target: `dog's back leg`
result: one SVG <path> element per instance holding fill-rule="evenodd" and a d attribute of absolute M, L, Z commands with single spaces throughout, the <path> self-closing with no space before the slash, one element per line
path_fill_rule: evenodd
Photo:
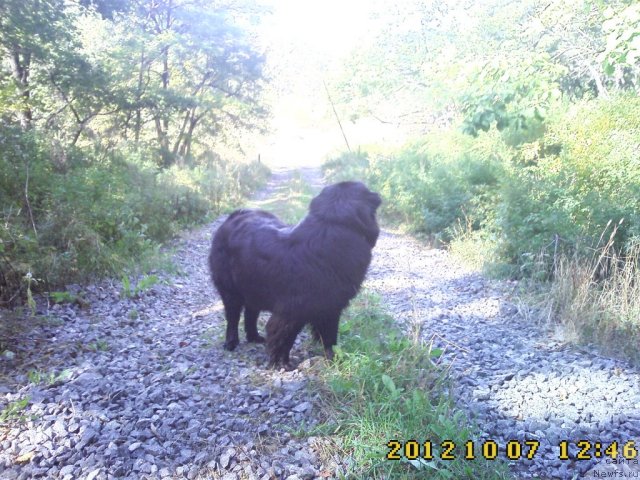
<path fill-rule="evenodd" d="M 290 363 L 289 354 L 297 336 L 304 326 L 304 322 L 298 322 L 281 314 L 272 313 L 266 327 L 267 333 L 267 350 L 270 357 L 269 362 L 269 366 L 276 366 L 280 364 L 287 370 L 292 370 Z"/>
<path fill-rule="evenodd" d="M 258 332 L 257 327 L 257 320 L 260 312 L 259 310 L 251 309 L 245 305 L 244 320 L 244 325 L 246 336 L 248 342 L 263 343 L 265 342 L 265 338 L 261 336 Z"/>
<path fill-rule="evenodd" d="M 338 328 L 340 313 L 323 316 L 312 320 L 311 324 L 315 339 L 321 342 L 325 351 L 325 355 L 329 360 L 333 359 L 333 346 L 337 344 Z"/>

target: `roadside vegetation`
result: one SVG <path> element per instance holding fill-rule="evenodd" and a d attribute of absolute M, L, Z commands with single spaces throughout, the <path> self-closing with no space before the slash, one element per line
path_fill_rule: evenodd
<path fill-rule="evenodd" d="M 412 338 L 401 332 L 394 319 L 385 313 L 377 298 L 368 292 L 363 292 L 355 300 L 343 316 L 340 326 L 340 342 L 335 361 L 320 375 L 319 386 L 324 392 L 326 421 L 319 431 L 332 436 L 341 454 L 352 460 L 350 469 L 345 478 L 395 479 L 480 479 L 495 480 L 511 478 L 507 465 L 499 460 L 486 460 L 476 451 L 474 460 L 465 459 L 465 445 L 472 441 L 475 447 L 482 444 L 477 432 L 464 413 L 455 408 L 445 370 L 437 365 L 440 351 L 421 341 L 417 335 Z M 452 459 L 447 459 L 447 450 L 454 444 Z M 433 451 L 427 452 L 424 445 L 428 441 Z"/>
<path fill-rule="evenodd" d="M 0 4 L 0 135 L 0 306 L 13 306 L 31 300 L 33 293 L 63 290 L 65 286 L 105 275 L 123 277 L 133 265 L 152 264 L 160 246 L 184 228 L 201 223 L 239 203 L 266 180 L 268 171 L 262 164 L 237 161 L 242 156 L 234 149 L 241 131 L 261 131 L 266 113 L 261 100 L 263 55 L 250 42 L 248 34 L 233 23 L 244 13 L 237 9 L 232 20 L 225 5 L 202 1 L 186 2 L 81 1 L 44 0 L 36 3 L 8 0 Z"/>
<path fill-rule="evenodd" d="M 377 56 L 375 49 L 366 50 L 367 61 L 355 56 L 347 67 L 351 74 L 337 81 L 355 95 L 352 100 L 344 98 L 341 109 L 352 108 L 364 116 L 371 115 L 391 121 L 426 125 L 405 148 L 389 153 L 374 146 L 333 158 L 324 165 L 329 178 L 360 177 L 385 197 L 384 214 L 438 245 L 444 245 L 467 262 L 491 275 L 520 279 L 521 293 L 538 305 L 542 318 L 559 319 L 578 342 L 597 343 L 605 350 L 636 361 L 640 329 L 638 306 L 640 223 L 640 166 L 638 154 L 640 134 L 640 63 L 640 6 L 631 2 L 531 2 L 478 2 L 467 12 L 461 2 L 424 5 L 415 2 L 397 15 L 398 26 L 412 14 L 422 17 L 421 25 L 399 30 L 398 36 L 379 39 L 386 45 L 387 63 L 375 63 L 379 76 L 374 84 L 365 69 Z M 470 24 L 464 32 L 451 38 L 444 26 Z M 387 93 L 386 104 L 366 102 Z"/>

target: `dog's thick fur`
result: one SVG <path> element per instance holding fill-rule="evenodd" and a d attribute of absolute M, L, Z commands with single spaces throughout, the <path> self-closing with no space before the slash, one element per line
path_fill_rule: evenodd
<path fill-rule="evenodd" d="M 314 336 L 322 342 L 327 358 L 333 358 L 332 347 L 337 343 L 338 323 L 342 311 L 359 290 L 371 260 L 371 252 L 380 234 L 375 212 L 381 203 L 381 197 L 359 182 L 348 181 L 326 187 L 311 202 L 307 216 L 296 226 L 286 225 L 271 213 L 259 210 L 238 210 L 232 213 L 214 234 L 209 259 L 212 280 L 223 301 L 227 323 L 225 349 L 232 350 L 239 344 L 238 325 L 243 306 L 245 311 L 245 330 L 248 342 L 264 342 L 257 329 L 257 319 L 261 310 L 273 312 L 266 326 L 268 351 L 271 365 L 282 364 L 289 368 L 289 353 L 298 334 L 306 323 L 311 324 Z"/>

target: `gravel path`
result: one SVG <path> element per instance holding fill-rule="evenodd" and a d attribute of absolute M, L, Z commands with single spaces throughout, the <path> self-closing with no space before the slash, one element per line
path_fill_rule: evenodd
<path fill-rule="evenodd" d="M 317 395 L 307 387 L 315 362 L 302 334 L 291 354 L 301 365 L 293 372 L 267 370 L 264 346 L 241 343 L 234 353 L 222 350 L 224 323 L 221 305 L 210 284 L 206 263 L 211 233 L 221 221 L 189 233 L 177 243 L 174 261 L 179 274 L 157 273 L 158 283 L 132 297 L 124 296 L 119 282 L 104 282 L 82 289 L 80 304 L 40 306 L 41 325 L 22 333 L 3 333 L 2 343 L 13 342 L 12 353 L 0 357 L 0 411 L 27 398 L 25 407 L 0 424 L 0 478 L 103 479 L 107 478 L 298 479 L 335 478 L 344 467 L 343 459 L 333 458 L 331 446 L 322 438 L 299 439 L 291 432 L 312 427 L 318 422 Z M 567 439 L 572 459 L 579 439 L 608 443 L 634 440 L 640 449 L 640 374 L 618 362 L 568 348 L 537 327 L 526 323 L 504 294 L 479 276 L 455 264 L 446 252 L 427 249 L 409 237 L 382 232 L 365 286 L 382 294 L 383 302 L 409 333 L 446 349 L 441 362 L 450 365 L 460 405 L 469 411 L 485 435 L 480 441 L 491 439 L 503 450 L 508 441 L 540 440 L 540 448 L 533 460 L 513 461 L 516 478 L 571 478 L 586 471 L 601 472 L 638 472 L 637 464 L 595 465 L 596 461 L 559 460 L 559 443 Z M 269 196 L 289 175 L 280 171 L 266 191 Z M 317 171 L 304 170 L 304 178 L 317 184 Z"/>
<path fill-rule="evenodd" d="M 638 462 L 606 463 L 606 455 L 595 458 L 596 442 L 602 444 L 601 453 L 614 441 L 618 442 L 620 457 L 624 445 L 631 440 L 640 451 L 640 373 L 617 361 L 601 357 L 594 353 L 572 348 L 554 339 L 550 332 L 528 322 L 507 298 L 508 283 L 490 283 L 480 275 L 457 265 L 445 251 L 428 249 L 411 238 L 386 232 L 380 238 L 369 275 L 368 288 L 379 291 L 389 309 L 410 335 L 418 335 L 423 340 L 445 350 L 442 360 L 456 380 L 455 392 L 459 405 L 465 408 L 476 421 L 483 434 L 481 439 L 473 439 L 478 457 L 482 442 L 489 440 L 496 442 L 502 457 L 508 441 L 518 441 L 526 454 L 525 441 L 539 441 L 540 445 L 533 459 L 511 462 L 517 478 L 603 478 L 610 472 L 607 478 L 640 478 Z M 588 453 L 594 460 L 575 460 L 578 441 L 590 441 Z M 560 460 L 560 443 L 567 441 L 569 460 Z"/>
<path fill-rule="evenodd" d="M 39 478 L 66 479 L 136 478 L 291 479 L 331 478 L 343 468 L 338 458 L 334 462 L 328 441 L 317 438 L 298 439 L 290 432 L 316 425 L 316 395 L 306 387 L 314 364 L 303 334 L 291 354 L 301 365 L 293 372 L 268 370 L 264 346 L 242 342 L 235 352 L 223 351 L 224 321 L 222 306 L 210 283 L 207 262 L 211 235 L 220 221 L 187 234 L 179 242 L 173 259 L 179 274 L 156 272 L 159 282 L 130 299 L 123 295 L 120 282 L 105 282 L 82 289 L 82 304 L 41 306 L 42 324 L 22 334 L 3 334 L 2 343 L 13 345 L 11 352 L 0 357 L 0 410 L 28 398 L 27 407 L 16 417 L 0 423 L 0 476 L 2 480 Z M 265 191 L 272 193 L 291 176 L 285 172 L 277 172 Z M 29 382 L 36 376 L 43 377 L 39 383 Z"/>

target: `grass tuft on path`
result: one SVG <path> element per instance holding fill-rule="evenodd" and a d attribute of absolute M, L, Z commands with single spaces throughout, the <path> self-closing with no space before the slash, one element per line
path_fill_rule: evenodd
<path fill-rule="evenodd" d="M 450 396 L 450 383 L 444 370 L 436 364 L 441 352 L 403 334 L 392 317 L 384 313 L 379 299 L 371 293 L 363 292 L 343 315 L 340 326 L 340 343 L 336 350 L 336 359 L 322 371 L 316 381 L 316 387 L 323 392 L 325 423 L 316 434 L 331 435 L 342 456 L 350 458 L 350 470 L 338 478 L 397 479 L 489 479 L 494 480 L 511 478 L 506 464 L 498 460 L 484 461 L 476 450 L 476 460 L 465 460 L 465 443 L 472 440 L 478 450 L 481 444 L 467 417 L 455 407 Z M 443 452 L 442 443 L 446 441 L 454 442 L 453 460 L 442 459 Z M 432 451 L 431 459 L 424 459 L 424 444 L 431 441 Z M 408 441 L 416 441 L 417 445 L 407 446 Z M 417 452 L 411 449 L 419 444 Z"/>

